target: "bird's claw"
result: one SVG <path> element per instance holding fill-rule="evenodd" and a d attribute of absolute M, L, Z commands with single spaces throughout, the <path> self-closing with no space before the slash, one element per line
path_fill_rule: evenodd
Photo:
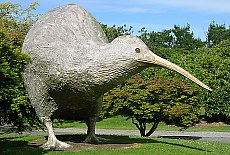
<path fill-rule="evenodd" d="M 40 147 L 43 148 L 41 149 L 48 150 L 62 149 L 66 149 L 72 147 L 72 146 L 64 142 L 62 142 L 58 140 L 54 141 L 48 141 Z"/>
<path fill-rule="evenodd" d="M 84 143 L 95 144 L 101 144 L 106 141 L 107 141 L 107 139 L 99 137 L 95 136 L 97 135 L 93 135 L 91 136 L 87 136 L 85 140 L 83 141 Z"/>

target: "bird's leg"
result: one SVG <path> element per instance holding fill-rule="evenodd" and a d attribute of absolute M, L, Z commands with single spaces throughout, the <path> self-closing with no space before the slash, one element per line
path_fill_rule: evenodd
<path fill-rule="evenodd" d="M 92 116 L 87 119 L 89 120 L 86 120 L 86 123 L 88 127 L 87 134 L 87 136 L 85 140 L 84 141 L 85 143 L 98 144 L 104 142 L 102 141 L 106 141 L 106 139 L 98 137 L 95 135 L 95 131 L 96 119 L 98 117 L 94 116 Z"/>
<path fill-rule="evenodd" d="M 51 119 L 46 117 L 44 117 L 42 118 L 43 122 L 47 128 L 48 132 L 48 139 L 46 143 L 41 146 L 44 149 L 48 150 L 50 149 L 61 148 L 63 149 L 71 147 L 72 146 L 68 144 L 63 142 L 59 141 L 56 137 L 53 130 L 52 123 Z"/>
<path fill-rule="evenodd" d="M 101 143 L 101 141 L 96 137 L 95 133 L 96 117 L 97 116 L 93 116 L 89 117 L 86 121 L 87 127 L 88 125 L 87 135 L 86 139 L 83 141 L 86 143 L 91 143 L 95 144 L 96 143 Z"/>
<path fill-rule="evenodd" d="M 90 109 L 92 110 L 89 110 L 90 115 L 85 121 L 88 127 L 87 134 L 87 136 L 85 140 L 83 141 L 86 143 L 90 143 L 95 144 L 102 143 L 102 141 L 106 141 L 106 139 L 97 137 L 95 134 L 95 129 L 96 121 L 98 114 L 98 110 L 99 112 L 101 108 L 101 104 L 103 100 L 103 95 L 101 96 L 97 99 L 96 104 L 94 104 L 95 106 Z"/>
<path fill-rule="evenodd" d="M 24 83 L 30 97 L 31 103 L 35 108 L 36 112 L 38 115 L 42 123 L 47 127 L 48 133 L 48 140 L 45 144 L 41 146 L 44 149 L 49 149 L 62 148 L 66 148 L 70 147 L 70 145 L 65 143 L 58 140 L 55 135 L 53 130 L 51 118 L 47 116 L 42 114 L 42 113 L 51 107 L 55 109 L 57 108 L 55 102 L 53 102 L 51 97 L 46 94 L 48 94 L 45 84 L 41 78 L 37 75 L 33 73 L 34 72 L 29 69 L 31 68 L 27 68 L 27 70 L 23 76 L 25 80 Z M 44 103 L 45 101 L 45 105 Z"/>

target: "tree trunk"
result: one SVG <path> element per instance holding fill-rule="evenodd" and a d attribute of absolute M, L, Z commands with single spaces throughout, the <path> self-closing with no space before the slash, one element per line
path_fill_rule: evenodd
<path fill-rule="evenodd" d="M 132 123 L 139 129 L 140 133 L 140 134 L 142 137 L 146 137 L 145 133 L 146 129 L 146 123 L 141 121 L 140 119 L 137 119 L 137 123 L 138 122 L 137 124 L 134 120 L 134 118 L 132 118 Z M 139 123 L 139 124 L 138 125 L 138 123 Z"/>
<path fill-rule="evenodd" d="M 145 136 L 145 137 L 149 137 L 156 129 L 159 123 L 159 121 L 156 122 L 155 121 L 152 127 L 149 131 Z"/>

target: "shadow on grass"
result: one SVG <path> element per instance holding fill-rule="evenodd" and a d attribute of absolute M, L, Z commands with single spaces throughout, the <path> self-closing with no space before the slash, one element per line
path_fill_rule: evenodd
<path fill-rule="evenodd" d="M 35 145 L 31 146 L 29 142 L 26 140 L 17 140 L 17 137 L 8 137 L 6 138 L 0 138 L 0 154 L 3 155 L 8 155 L 12 154 L 19 155 L 29 155 L 33 154 L 34 155 L 40 155 L 45 153 L 48 151 L 45 151 L 38 147 L 41 145 Z M 169 145 L 182 147 L 196 150 L 203 151 L 207 152 L 208 151 L 200 148 L 189 146 L 184 144 L 180 144 L 172 142 L 168 142 L 164 140 L 158 139 L 144 138 L 124 136 L 110 135 L 101 135 L 99 136 L 106 139 L 109 140 L 105 142 L 104 141 L 103 146 L 114 144 L 118 145 L 129 144 L 153 144 L 153 145 L 157 143 L 160 144 L 165 144 Z M 57 138 L 62 141 L 67 142 L 73 143 L 77 145 L 82 145 L 83 140 L 85 139 L 86 135 L 82 134 L 71 134 L 67 135 L 57 135 Z M 98 147 L 101 145 L 99 144 L 96 146 Z"/>
<path fill-rule="evenodd" d="M 193 136 L 159 136 L 156 138 L 162 138 L 173 139 L 177 139 L 190 140 L 198 140 L 202 138 L 203 137 Z"/>
<path fill-rule="evenodd" d="M 167 142 L 155 139 L 150 138 L 146 138 L 140 137 L 141 138 L 135 137 L 133 138 L 128 136 L 108 135 L 101 135 L 99 136 L 108 140 L 103 143 L 104 144 L 132 144 L 136 143 L 143 144 L 150 144 L 159 143 L 166 144 L 183 147 L 196 150 L 205 151 L 207 152 L 207 150 L 202 149 L 181 144 Z M 86 136 L 87 135 L 81 134 L 77 134 L 75 135 L 57 135 L 57 138 L 62 141 L 69 141 L 75 143 L 82 143 L 84 140 Z M 164 136 L 161 137 L 157 137 L 160 138 L 176 139 L 193 140 L 197 140 L 201 138 L 202 137 L 184 136 Z M 47 137 L 46 138 L 47 140 Z"/>
<path fill-rule="evenodd" d="M 18 137 L 9 137 L 5 138 L 0 138 L 0 155 L 32 155 L 30 154 L 36 155 L 40 155 L 45 153 L 48 151 L 45 151 L 39 148 L 33 149 L 35 148 L 28 147 L 28 141 L 24 140 L 17 140 Z"/>
<path fill-rule="evenodd" d="M 174 139 L 191 140 L 198 140 L 202 137 L 188 136 L 158 136 L 158 138 Z M 162 140 L 160 143 L 168 144 L 171 145 L 183 147 L 195 150 L 203 151 L 207 152 L 211 152 L 212 151 L 208 151 L 200 148 L 188 146 L 189 145 L 179 144 L 168 142 L 164 142 L 166 141 L 162 142 Z"/>

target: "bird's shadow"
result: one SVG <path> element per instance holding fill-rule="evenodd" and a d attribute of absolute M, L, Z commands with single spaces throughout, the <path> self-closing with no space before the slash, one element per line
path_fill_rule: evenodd
<path fill-rule="evenodd" d="M 198 140 L 202 137 L 190 136 L 162 136 L 156 137 L 160 139 L 156 139 L 150 138 L 144 137 L 146 138 L 140 137 L 140 138 L 136 136 L 137 137 L 133 137 L 121 135 L 100 135 L 99 137 L 107 139 L 107 141 L 105 141 L 101 144 L 136 144 L 134 143 L 141 144 L 154 144 L 158 143 L 171 145 L 178 146 L 186 148 L 198 150 L 207 152 L 208 151 L 200 148 L 190 146 L 183 144 L 179 144 L 171 142 L 167 142 L 163 140 L 161 140 L 161 138 L 174 139 L 193 140 Z M 84 134 L 75 134 L 71 135 L 57 135 L 57 138 L 62 141 L 67 141 L 75 143 L 82 143 L 86 137 L 86 135 Z"/>

